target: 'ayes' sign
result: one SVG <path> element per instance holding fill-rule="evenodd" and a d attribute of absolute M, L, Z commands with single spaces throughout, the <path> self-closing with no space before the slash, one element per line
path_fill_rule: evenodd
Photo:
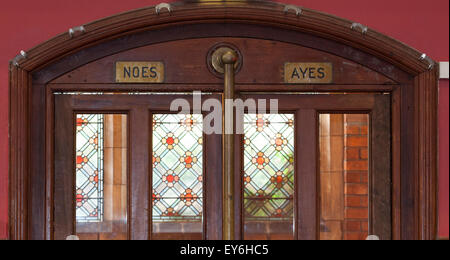
<path fill-rule="evenodd" d="M 160 83 L 164 82 L 164 64 L 161 62 L 116 62 L 116 83 Z"/>
<path fill-rule="evenodd" d="M 330 63 L 285 63 L 284 74 L 285 79 L 285 83 L 292 84 L 329 84 L 333 82 L 333 65 Z"/>

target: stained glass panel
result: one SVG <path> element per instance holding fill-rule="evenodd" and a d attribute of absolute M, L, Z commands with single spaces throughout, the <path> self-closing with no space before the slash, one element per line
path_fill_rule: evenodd
<path fill-rule="evenodd" d="M 104 116 L 100 114 L 78 114 L 76 118 L 76 207 L 76 222 L 99 222 L 103 221 L 103 175 L 104 171 L 103 162 L 103 142 L 104 120 Z"/>
<path fill-rule="evenodd" d="M 254 232 L 261 232 L 257 230 L 249 230 L 254 228 L 261 229 L 270 230 L 273 223 L 277 222 L 278 227 L 285 226 L 289 234 L 293 229 L 294 207 L 293 201 L 294 195 L 294 114 L 246 114 L 244 118 L 244 174 L 243 178 L 244 188 L 244 216 L 245 232 L 249 233 Z M 260 239 L 261 237 L 255 236 L 251 237 L 255 239 Z M 284 232 L 280 230 L 272 232 Z M 264 228 L 260 225 L 266 225 Z"/>
<path fill-rule="evenodd" d="M 203 222 L 203 115 L 155 114 L 153 118 L 153 223 L 172 222 Z"/>
<path fill-rule="evenodd" d="M 247 220 L 251 220 L 257 218 L 266 220 L 270 219 L 271 220 L 284 220 L 287 218 L 292 218 L 293 214 L 293 204 L 291 199 L 244 199 L 244 205 L 246 216 L 245 216 Z"/>

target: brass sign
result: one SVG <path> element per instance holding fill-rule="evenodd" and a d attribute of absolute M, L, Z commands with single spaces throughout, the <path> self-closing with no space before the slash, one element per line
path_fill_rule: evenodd
<path fill-rule="evenodd" d="M 285 79 L 285 83 L 294 84 L 328 84 L 333 82 L 333 67 L 332 63 L 285 63 L 284 75 Z"/>
<path fill-rule="evenodd" d="M 116 62 L 116 83 L 160 83 L 164 82 L 164 64 L 161 62 Z"/>

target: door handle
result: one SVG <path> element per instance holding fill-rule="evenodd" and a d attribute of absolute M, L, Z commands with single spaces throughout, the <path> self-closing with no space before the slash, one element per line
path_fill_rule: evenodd
<path fill-rule="evenodd" d="M 232 49 L 228 47 L 223 47 L 216 50 L 213 54 L 212 65 L 218 73 L 224 73 L 224 106 L 223 113 L 224 125 L 223 148 L 223 219 L 222 236 L 223 240 L 233 240 L 235 236 L 234 228 L 235 224 L 235 215 L 234 204 L 235 200 L 234 193 L 234 173 L 234 158 L 235 138 L 233 129 L 234 117 L 234 111 L 235 83 L 235 67 L 239 58 L 237 53 Z"/>
<path fill-rule="evenodd" d="M 224 150 L 224 194 L 223 198 L 224 202 L 223 213 L 223 240 L 233 240 L 235 236 L 234 228 L 235 224 L 234 203 L 235 202 L 234 191 L 234 159 L 235 137 L 233 129 L 234 113 L 233 106 L 234 102 L 235 84 L 235 64 L 237 61 L 238 56 L 234 51 L 230 50 L 225 53 L 222 57 L 222 61 L 224 65 L 224 83 L 225 117 Z"/>

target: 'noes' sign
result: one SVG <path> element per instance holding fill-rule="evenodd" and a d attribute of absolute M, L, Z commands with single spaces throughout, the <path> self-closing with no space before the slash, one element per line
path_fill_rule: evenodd
<path fill-rule="evenodd" d="M 333 67 L 331 63 L 285 63 L 285 82 L 291 84 L 328 84 L 333 82 Z"/>
<path fill-rule="evenodd" d="M 164 64 L 161 62 L 116 62 L 116 82 L 121 83 L 160 83 L 164 82 Z"/>

